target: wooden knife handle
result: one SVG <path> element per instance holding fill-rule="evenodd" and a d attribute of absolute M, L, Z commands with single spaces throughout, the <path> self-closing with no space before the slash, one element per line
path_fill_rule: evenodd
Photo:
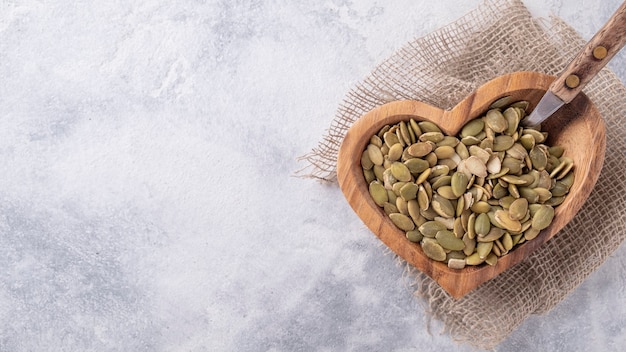
<path fill-rule="evenodd" d="M 557 96 L 566 103 L 568 103 L 575 98 L 584 87 L 613 57 L 622 48 L 626 42 L 626 0 L 616 11 L 608 21 L 593 37 L 551 85 L 549 89 Z"/>

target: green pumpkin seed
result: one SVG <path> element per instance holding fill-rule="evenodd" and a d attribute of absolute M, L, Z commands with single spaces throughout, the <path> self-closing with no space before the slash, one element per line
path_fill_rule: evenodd
<path fill-rule="evenodd" d="M 491 209 L 491 205 L 485 201 L 478 201 L 473 204 L 470 208 L 473 212 L 478 214 L 485 213 L 489 212 Z"/>
<path fill-rule="evenodd" d="M 436 261 L 444 261 L 446 258 L 446 254 L 442 246 L 437 243 L 434 239 L 429 240 L 427 237 L 422 240 L 422 248 L 426 256 Z"/>
<path fill-rule="evenodd" d="M 444 249 L 453 250 L 463 250 L 465 245 L 463 241 L 455 236 L 453 232 L 446 230 L 442 230 L 437 232 L 435 238 L 438 242 Z"/>
<path fill-rule="evenodd" d="M 424 236 L 434 238 L 439 231 L 446 230 L 446 226 L 441 223 L 437 221 L 428 221 L 419 226 L 419 230 Z"/>
<path fill-rule="evenodd" d="M 400 213 L 407 216 L 409 215 L 408 210 L 408 205 L 407 201 L 406 201 L 400 197 L 397 197 L 396 200 L 395 205 L 399 212 Z"/>
<path fill-rule="evenodd" d="M 367 148 L 368 155 L 371 162 L 375 164 L 376 165 L 382 165 L 384 160 L 380 147 L 377 146 L 373 144 L 369 144 Z"/>
<path fill-rule="evenodd" d="M 561 158 L 564 152 L 564 148 L 561 146 L 552 146 L 548 148 L 548 150 L 549 154 L 556 157 L 557 158 Z"/>
<path fill-rule="evenodd" d="M 561 179 L 560 180 L 561 183 L 568 187 L 568 189 L 572 187 L 574 182 L 574 173 L 572 172 L 570 172 Z"/>
<path fill-rule="evenodd" d="M 525 198 L 528 202 L 532 204 L 540 202 L 539 201 L 539 195 L 536 189 L 532 189 L 528 187 L 519 187 L 518 190 L 521 198 Z"/>
<path fill-rule="evenodd" d="M 495 266 L 497 264 L 498 256 L 494 253 L 490 253 L 485 260 L 485 264 L 486 263 L 491 266 Z"/>
<path fill-rule="evenodd" d="M 389 160 L 392 161 L 397 161 L 401 159 L 404 148 L 398 143 L 398 144 L 394 144 L 389 150 L 387 155 Z"/>
<path fill-rule="evenodd" d="M 420 128 L 423 133 L 433 132 L 437 132 L 441 133 L 442 132 L 440 128 L 435 124 L 429 121 L 420 121 L 418 124 Z"/>
<path fill-rule="evenodd" d="M 456 152 L 454 148 L 450 146 L 440 146 L 435 149 L 434 152 L 438 159 L 447 159 L 452 158 L 455 154 L 456 156 Z"/>
<path fill-rule="evenodd" d="M 520 115 L 517 110 L 509 108 L 507 108 L 503 113 L 505 119 L 507 123 L 507 129 L 503 132 L 507 135 L 511 136 L 516 133 L 519 123 L 521 119 Z"/>
<path fill-rule="evenodd" d="M 409 125 L 413 131 L 417 138 L 418 137 L 422 134 L 422 131 L 417 122 L 413 119 L 412 118 L 409 122 Z"/>
<path fill-rule="evenodd" d="M 521 198 L 514 200 L 510 205 L 508 211 L 509 209 L 509 215 L 511 219 L 515 220 L 519 220 L 523 219 L 526 215 L 528 210 L 528 200 L 525 198 Z"/>
<path fill-rule="evenodd" d="M 440 187 L 445 186 L 449 186 L 451 183 L 451 179 L 452 177 L 448 175 L 442 175 L 437 177 L 430 180 L 432 182 L 432 186 L 433 190 L 438 190 Z"/>
<path fill-rule="evenodd" d="M 396 144 L 400 144 L 400 142 L 396 134 L 391 132 L 387 132 L 383 134 L 384 143 L 390 148 Z"/>
<path fill-rule="evenodd" d="M 535 146 L 529 153 L 530 158 L 532 163 L 532 166 L 536 169 L 540 171 L 545 169 L 548 161 L 548 156 L 546 151 L 540 146 Z"/>
<path fill-rule="evenodd" d="M 513 247 L 514 246 L 513 241 L 513 239 L 509 232 L 507 232 L 502 236 L 501 241 L 506 251 L 510 251 Z"/>
<path fill-rule="evenodd" d="M 498 223 L 499 227 L 510 231 L 516 233 L 521 231 L 522 227 L 521 223 L 517 220 L 511 219 L 508 211 L 499 210 L 494 213 L 496 222 Z"/>
<path fill-rule="evenodd" d="M 368 151 L 364 151 L 362 154 L 361 159 L 361 164 L 362 168 L 366 170 L 370 170 L 373 168 L 374 164 L 371 160 L 369 156 L 369 152 Z"/>
<path fill-rule="evenodd" d="M 508 128 L 508 124 L 504 116 L 501 111 L 496 109 L 493 109 L 488 111 L 485 117 L 485 122 L 487 126 L 497 133 L 502 133 Z"/>
<path fill-rule="evenodd" d="M 484 127 L 484 121 L 481 119 L 475 119 L 464 125 L 464 126 L 461 130 L 460 135 L 462 138 L 470 136 L 476 136 L 481 132 L 483 131 Z"/>
<path fill-rule="evenodd" d="M 512 136 L 504 135 L 500 135 L 495 138 L 493 142 L 493 151 L 498 152 L 502 151 L 506 151 L 512 147 L 515 143 L 515 141 Z"/>
<path fill-rule="evenodd" d="M 394 213 L 398 213 L 400 212 L 397 207 L 393 204 L 389 202 L 387 202 L 383 204 L 383 209 L 385 213 L 389 215 L 389 214 Z"/>
<path fill-rule="evenodd" d="M 419 138 L 419 141 L 424 142 L 429 141 L 434 143 L 438 143 L 444 139 L 444 137 L 443 133 L 439 132 L 426 132 L 422 134 L 421 134 Z"/>
<path fill-rule="evenodd" d="M 451 186 L 441 186 L 437 191 L 438 194 L 444 198 L 448 199 L 449 200 L 453 200 L 458 198 L 454 193 Z"/>
<path fill-rule="evenodd" d="M 416 199 L 419 186 L 414 183 L 410 182 L 408 182 L 400 188 L 399 194 L 402 199 L 403 199 L 408 202 L 408 201 Z"/>
<path fill-rule="evenodd" d="M 457 138 L 452 136 L 445 136 L 444 139 L 436 144 L 438 147 L 445 146 L 449 146 L 453 148 L 455 148 L 460 142 L 461 141 Z"/>
<path fill-rule="evenodd" d="M 415 225 L 411 219 L 411 218 L 406 215 L 399 213 L 394 213 L 389 215 L 389 216 L 391 220 L 396 226 L 402 230 L 406 231 L 410 231 L 414 229 Z"/>
<path fill-rule="evenodd" d="M 542 205 L 535 213 L 532 219 L 532 228 L 538 230 L 542 230 L 548 227 L 551 223 L 554 217 L 555 213 L 553 207 L 546 205 Z"/>
<path fill-rule="evenodd" d="M 569 187 L 562 182 L 561 181 L 557 181 L 554 186 L 550 191 L 553 197 L 560 197 L 565 195 L 569 192 Z"/>
<path fill-rule="evenodd" d="M 489 254 L 492 250 L 493 246 L 494 245 L 492 241 L 490 242 L 478 242 L 476 246 L 476 251 L 479 257 L 479 258 L 484 260 Z"/>
<path fill-rule="evenodd" d="M 400 162 L 393 162 L 390 168 L 391 173 L 397 181 L 402 181 L 406 182 L 411 181 L 412 176 L 410 171 L 408 167 L 404 164 Z"/>
<path fill-rule="evenodd" d="M 544 188 L 540 188 L 538 187 L 533 189 L 536 194 L 537 194 L 539 203 L 544 203 L 550 199 L 551 197 L 552 199 L 552 193 L 548 190 Z"/>
<path fill-rule="evenodd" d="M 533 228 L 529 228 L 531 229 L 526 230 L 523 235 L 526 241 L 527 240 L 531 240 L 537 237 L 540 232 L 540 230 Z"/>
<path fill-rule="evenodd" d="M 369 192 L 372 198 L 377 205 L 382 207 L 384 203 L 388 202 L 388 198 L 387 191 L 380 182 L 376 181 L 374 181 L 370 183 L 369 188 Z"/>
<path fill-rule="evenodd" d="M 508 105 L 512 102 L 513 98 L 510 96 L 505 96 L 496 100 L 491 104 L 489 108 L 491 109 L 495 109 L 502 108 Z"/>
<path fill-rule="evenodd" d="M 436 155 L 432 152 L 430 153 L 424 157 L 424 161 L 425 159 L 429 164 L 430 167 L 433 167 L 437 165 L 438 157 L 437 159 Z"/>
<path fill-rule="evenodd" d="M 418 142 L 411 145 L 406 149 L 409 154 L 415 157 L 423 157 L 430 153 L 431 152 L 433 148 L 432 144 L 424 142 Z"/>
<path fill-rule="evenodd" d="M 505 232 L 506 231 L 502 229 L 494 226 L 495 227 L 491 227 L 490 231 L 484 236 L 480 236 L 476 237 L 476 239 L 478 243 L 485 242 L 492 242 L 502 237 Z"/>
<path fill-rule="evenodd" d="M 426 170 L 430 167 L 428 162 L 424 160 L 416 158 L 412 159 L 410 159 L 404 162 L 404 163 L 412 174 L 416 175 L 420 174 Z"/>
<path fill-rule="evenodd" d="M 379 148 L 380 148 L 383 146 L 383 142 L 381 138 L 376 135 L 375 135 L 370 138 L 370 144 L 372 144 Z"/>
<path fill-rule="evenodd" d="M 478 253 L 476 252 L 470 255 L 465 259 L 466 265 L 479 265 L 483 263 L 484 261 L 485 260 L 480 258 Z"/>
<path fill-rule="evenodd" d="M 406 238 L 410 241 L 415 243 L 419 243 L 425 237 L 417 230 L 413 230 L 411 231 L 407 231 L 406 234 Z"/>
<path fill-rule="evenodd" d="M 469 179 L 466 174 L 465 174 L 461 172 L 454 172 L 454 173 L 451 178 L 451 189 L 453 193 L 457 198 L 464 194 L 467 189 L 468 183 L 469 183 Z"/>
<path fill-rule="evenodd" d="M 450 201 L 435 193 L 432 200 L 431 205 L 434 211 L 441 216 L 447 218 L 454 217 L 455 213 L 455 208 Z"/>
<path fill-rule="evenodd" d="M 528 151 L 532 150 L 535 146 L 535 140 L 533 136 L 526 134 L 527 135 L 522 135 L 519 139 L 520 142 L 524 148 Z"/>
<path fill-rule="evenodd" d="M 540 132 L 534 129 L 530 128 L 526 128 L 524 129 L 523 130 L 523 134 L 528 134 L 532 136 L 535 140 L 536 145 L 537 144 L 542 143 L 545 141 L 545 135 L 544 135 Z"/>
<path fill-rule="evenodd" d="M 474 227 L 475 231 L 475 233 L 479 236 L 485 236 L 490 231 L 491 227 L 489 218 L 486 213 L 480 213 L 476 218 Z"/>

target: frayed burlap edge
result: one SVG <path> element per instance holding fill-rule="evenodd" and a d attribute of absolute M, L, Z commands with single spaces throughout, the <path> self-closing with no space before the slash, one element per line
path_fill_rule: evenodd
<path fill-rule="evenodd" d="M 555 17 L 543 22 L 534 19 L 519 0 L 504 0 L 485 3 L 457 21 L 437 31 L 409 43 L 374 69 L 372 73 L 348 93 L 340 106 L 327 134 L 313 151 L 301 159 L 309 164 L 298 175 L 336 182 L 336 156 L 343 137 L 353 122 L 366 112 L 387 102 L 404 99 L 420 100 L 448 110 L 480 85 L 497 76 L 516 71 L 535 71 L 557 75 L 584 44 L 584 40 L 567 24 Z M 418 296 L 424 300 L 428 316 L 442 321 L 446 332 L 455 340 L 485 349 L 494 348 L 530 315 L 544 313 L 560 302 L 606 260 L 626 238 L 626 219 L 621 215 L 626 207 L 626 199 L 622 196 L 626 190 L 625 163 L 626 132 L 621 123 L 626 110 L 626 88 L 613 73 L 605 68 L 584 90 L 599 109 L 606 123 L 607 135 L 606 157 L 601 175 L 590 197 L 575 218 L 556 236 L 521 263 L 486 283 L 459 300 L 454 300 L 432 279 L 406 264 L 406 272 Z"/>

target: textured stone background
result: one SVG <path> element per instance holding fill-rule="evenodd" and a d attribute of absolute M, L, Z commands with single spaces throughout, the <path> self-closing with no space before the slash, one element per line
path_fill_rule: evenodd
<path fill-rule="evenodd" d="M 350 209 L 338 188 L 290 176 L 303 165 L 295 159 L 313 148 L 329 124 L 343 95 L 378 63 L 408 41 L 443 26 L 476 7 L 482 1 L 314 1 L 156 1 L 0 1 L 0 351 L 414 351 L 471 350 L 452 342 L 435 321 L 429 335 L 423 309 L 411 294 L 399 268 Z M 623 247 L 550 314 L 530 318 L 501 345 L 498 351 L 617 351 L 626 344 L 626 251 Z M 588 38 L 606 21 L 621 1 L 529 1 L 524 2 L 536 16 L 558 15 Z M 626 77 L 626 56 L 623 52 L 609 65 L 623 81 Z"/>

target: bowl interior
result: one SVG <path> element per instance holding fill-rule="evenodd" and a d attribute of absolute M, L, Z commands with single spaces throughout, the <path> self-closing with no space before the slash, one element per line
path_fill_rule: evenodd
<path fill-rule="evenodd" d="M 509 253 L 499 258 L 496 265 L 467 266 L 463 269 L 449 269 L 445 263 L 430 260 L 423 252 L 420 245 L 407 240 L 404 232 L 396 227 L 382 209 L 375 204 L 370 195 L 360 164 L 360 156 L 372 135 L 376 134 L 383 126 L 412 118 L 436 123 L 447 135 L 456 135 L 465 123 L 484 114 L 492 102 L 504 96 L 512 96 L 512 101 L 525 100 L 530 102 L 528 113 L 534 108 L 548 88 L 554 77 L 537 73 L 523 72 L 500 77 L 485 84 L 448 112 L 418 101 L 399 101 L 383 105 L 367 113 L 354 123 L 346 135 L 339 151 L 337 175 L 340 186 L 348 202 L 364 223 L 391 249 L 409 263 L 434 279 L 455 298 L 460 298 L 481 284 L 519 262 L 552 237 L 570 221 L 588 197 L 599 175 L 604 157 L 605 143 L 604 125 L 598 110 L 585 95 L 581 94 L 542 124 L 542 130 L 549 132 L 548 145 L 562 145 L 565 149 L 565 155 L 574 160 L 575 181 L 565 201 L 555 209 L 555 217 L 551 225 L 542 231 L 537 238 L 517 246 Z"/>

